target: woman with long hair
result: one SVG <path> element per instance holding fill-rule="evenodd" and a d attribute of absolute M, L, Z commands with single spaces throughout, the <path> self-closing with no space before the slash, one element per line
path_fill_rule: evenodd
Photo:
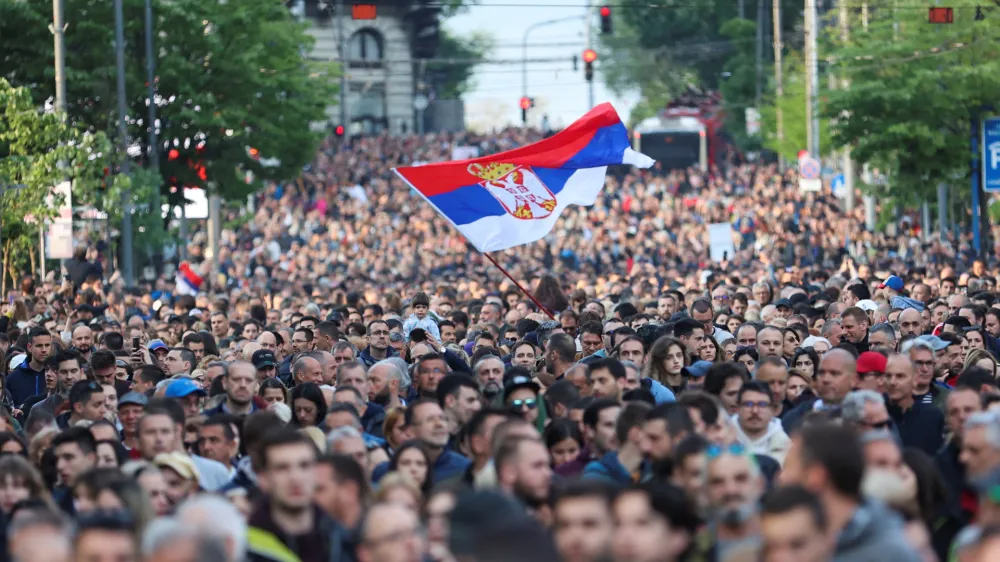
<path fill-rule="evenodd" d="M 791 360 L 794 356 L 798 347 L 801 342 L 801 336 L 795 330 L 788 328 L 782 329 L 783 335 L 783 343 L 782 352 L 783 358 L 787 361 Z"/>
<path fill-rule="evenodd" d="M 380 503 L 394 503 L 410 509 L 415 513 L 421 513 L 424 495 L 408 473 L 390 472 L 380 480 L 378 490 L 375 495 L 375 502 Z"/>
<path fill-rule="evenodd" d="M 691 362 L 687 354 L 685 345 L 680 340 L 667 336 L 663 336 L 655 341 L 650 348 L 647 361 L 643 371 L 643 377 L 662 384 L 672 391 L 676 395 L 685 389 L 686 383 L 683 373 L 683 368 Z"/>
<path fill-rule="evenodd" d="M 402 443 L 389 461 L 389 471 L 402 473 L 410 477 L 419 488 L 422 495 L 428 494 L 432 485 L 431 470 L 433 463 L 430 454 L 425 445 L 418 441 L 413 440 Z"/>
<path fill-rule="evenodd" d="M 543 275 L 539 280 L 535 292 L 535 296 L 540 304 L 549 311 L 553 315 L 567 309 L 571 303 L 565 295 L 559 282 L 553 275 Z"/>
<path fill-rule="evenodd" d="M 269 406 L 277 402 L 288 403 L 287 390 L 278 378 L 268 378 L 260 383 L 258 394 Z"/>
<path fill-rule="evenodd" d="M 578 457 L 584 445 L 584 440 L 577 423 L 567 419 L 555 419 L 546 429 L 543 436 L 546 447 L 549 451 L 553 467 L 566 463 Z"/>
<path fill-rule="evenodd" d="M 746 367 L 748 373 L 752 375 L 756 370 L 757 363 L 759 360 L 759 356 L 756 347 L 739 347 L 734 354 L 734 361 L 743 365 Z"/>
<path fill-rule="evenodd" d="M 725 356 L 723 350 L 714 337 L 705 337 L 705 339 L 699 351 L 699 357 L 701 360 L 716 363 L 725 361 Z"/>
<path fill-rule="evenodd" d="M 1000 371 L 1000 365 L 990 352 L 984 349 L 971 349 L 967 355 L 963 365 L 963 371 L 973 366 L 982 368 L 992 374 L 995 379 L 998 375 L 998 371 Z"/>
<path fill-rule="evenodd" d="M 16 455 L 5 455 L 0 458 L 0 510 L 5 514 L 9 514 L 14 505 L 21 501 L 28 499 L 40 499 L 47 503 L 51 503 L 49 492 L 41 474 L 25 457 Z"/>
<path fill-rule="evenodd" d="M 78 514 L 85 514 L 95 510 L 127 511 L 133 519 L 137 532 L 141 535 L 147 526 L 156 516 L 151 503 L 145 491 L 135 479 L 126 477 L 116 469 L 94 469 L 81 474 L 73 488 Z"/>
<path fill-rule="evenodd" d="M 406 441 L 407 437 L 405 425 L 405 407 L 400 407 L 389 410 L 386 415 L 383 425 L 383 432 L 386 442 L 386 451 L 390 456 Z"/>
<path fill-rule="evenodd" d="M 801 372 L 809 377 L 810 380 L 815 380 L 819 363 L 819 355 L 812 347 L 799 348 L 792 357 L 790 364 L 791 370 Z"/>
<path fill-rule="evenodd" d="M 301 428 L 313 426 L 317 426 L 324 421 L 328 407 L 321 390 L 315 383 L 307 382 L 295 387 L 291 394 L 292 417 L 291 423 L 297 427 Z"/>

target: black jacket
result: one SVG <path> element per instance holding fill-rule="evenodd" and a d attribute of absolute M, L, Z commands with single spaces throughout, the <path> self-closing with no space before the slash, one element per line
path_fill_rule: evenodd
<path fill-rule="evenodd" d="M 247 561 L 252 562 L 283 562 L 290 559 L 289 553 L 303 562 L 352 562 L 356 559 L 354 535 L 344 527 L 324 514 L 319 508 L 314 506 L 315 525 L 307 535 L 290 536 L 285 534 L 277 527 L 270 514 L 270 505 L 267 498 L 263 498 L 250 515 L 249 520 Z"/>
<path fill-rule="evenodd" d="M 922 450 L 932 457 L 940 450 L 943 444 L 944 422 L 943 414 L 934 406 L 915 402 L 912 407 L 905 411 L 898 406 L 887 401 L 887 409 L 890 416 L 897 428 L 904 447 L 914 447 Z"/>

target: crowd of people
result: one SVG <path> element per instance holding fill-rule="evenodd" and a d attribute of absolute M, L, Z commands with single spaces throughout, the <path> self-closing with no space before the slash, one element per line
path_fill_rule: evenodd
<path fill-rule="evenodd" d="M 297 182 L 272 186 L 257 198 L 252 219 L 224 233 L 218 271 L 196 291 L 166 279 L 125 291 L 100 256 L 82 249 L 61 278 L 26 279 L 2 306 L 0 380 L 0 554 L 21 562 L 333 562 L 483 562 L 523 560 L 579 562 L 984 561 L 1000 558 L 1000 271 L 973 257 L 964 243 L 920 242 L 911 227 L 890 236 L 863 233 L 832 197 L 798 192 L 793 174 L 747 165 L 707 175 L 693 170 L 613 173 L 597 206 L 569 209 L 547 240 L 497 256 L 536 298 L 517 290 L 389 172 L 393 166 L 447 159 L 455 146 L 476 146 L 485 154 L 531 142 L 532 134 L 513 130 L 491 137 L 374 138 L 329 142 Z M 738 251 L 721 263 L 709 262 L 705 225 L 730 221 Z M 196 234 L 187 248 L 192 266 L 205 268 L 203 239 Z"/>

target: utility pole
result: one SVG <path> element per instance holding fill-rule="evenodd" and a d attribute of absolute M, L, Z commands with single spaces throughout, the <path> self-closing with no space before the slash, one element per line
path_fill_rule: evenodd
<path fill-rule="evenodd" d="M 593 13 L 592 6 L 589 1 L 586 8 L 585 29 L 586 49 L 588 50 L 592 49 L 592 32 L 593 22 L 592 15 Z M 594 80 L 587 80 L 588 92 L 588 110 L 593 108 L 595 104 L 594 89 Z M 741 3 L 744 0 L 740 0 Z"/>
<path fill-rule="evenodd" d="M 156 64 L 154 49 L 152 0 L 145 0 L 144 20 L 145 24 L 145 51 L 147 71 L 148 121 L 148 161 L 150 169 L 159 174 L 159 151 L 156 127 L 155 78 L 155 68 Z M 158 219 L 162 220 L 161 186 L 157 185 L 153 195 L 153 212 Z"/>
<path fill-rule="evenodd" d="M 54 38 L 55 92 L 55 106 L 65 122 L 68 109 L 66 97 L 65 54 L 64 33 L 65 29 L 63 0 L 53 0 L 53 21 L 50 30 Z"/>
<path fill-rule="evenodd" d="M 746 18 L 745 17 L 745 0 L 738 0 L 738 17 L 742 19 Z"/>
<path fill-rule="evenodd" d="M 121 164 L 121 173 L 126 176 L 129 172 L 127 126 L 126 124 L 127 110 L 125 76 L 125 54 L 123 20 L 123 0 L 114 0 L 117 74 L 117 86 L 119 121 L 118 127 Z M 122 257 L 121 271 L 125 286 L 129 288 L 133 286 L 132 223 L 131 191 L 126 189 L 123 195 L 123 215 L 121 239 L 122 243 L 121 249 Z"/>
<path fill-rule="evenodd" d="M 336 23 L 337 31 L 338 51 L 341 69 L 340 82 L 340 120 L 346 135 L 349 129 L 347 100 L 347 73 L 348 67 L 346 41 L 344 28 L 345 8 L 344 0 L 337 0 L 336 11 Z"/>
<path fill-rule="evenodd" d="M 820 159 L 818 110 L 817 105 L 818 83 L 817 52 L 817 35 L 818 31 L 816 7 L 815 0 L 805 0 L 804 24 L 805 28 L 806 98 L 807 149 L 811 156 Z"/>
<path fill-rule="evenodd" d="M 772 0 L 774 65 L 776 96 L 777 100 L 776 107 L 776 135 L 780 145 L 784 139 L 783 116 L 781 105 L 781 101 L 783 96 L 782 41 L 781 0 Z M 784 158 L 779 152 L 779 170 L 783 172 L 785 168 Z"/>
<path fill-rule="evenodd" d="M 757 17 L 756 24 L 755 55 L 756 70 L 755 83 L 755 105 L 758 112 L 761 106 L 763 71 L 763 54 L 765 13 L 764 0 L 757 0 Z"/>
<path fill-rule="evenodd" d="M 845 200 L 846 211 L 851 214 L 854 210 L 855 204 L 854 175 L 855 175 L 853 162 L 851 156 L 850 145 L 843 147 L 841 154 L 842 160 L 841 168 L 844 178 Z M 842 43 L 846 45 L 849 40 L 849 16 L 847 4 L 844 0 L 839 1 L 839 20 Z M 846 75 L 840 79 L 840 89 L 848 89 L 850 85 Z"/>

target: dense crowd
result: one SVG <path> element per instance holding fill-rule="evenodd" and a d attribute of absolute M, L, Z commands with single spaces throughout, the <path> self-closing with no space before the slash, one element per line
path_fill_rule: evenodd
<path fill-rule="evenodd" d="M 500 255 L 539 302 L 516 290 L 389 172 L 391 166 L 446 159 L 457 144 L 494 152 L 534 140 L 528 132 L 508 131 L 493 137 L 359 139 L 329 143 L 297 182 L 273 186 L 256 199 L 253 219 L 224 234 L 219 269 L 194 295 L 167 279 L 126 292 L 94 251 L 82 248 L 60 280 L 27 278 L 4 302 L 0 322 L 0 524 L 0 553 L 21 562 L 466 561 L 664 562 L 983 561 L 1000 558 L 1000 302 L 997 269 L 971 257 L 965 244 L 921 243 L 902 225 L 895 236 L 865 234 L 833 197 L 798 192 L 794 175 L 745 164 L 725 171 L 624 172 L 610 176 L 603 197 L 592 209 L 570 208 L 547 240 Z M 723 263 L 708 262 L 706 224 L 731 222 L 738 252 Z M 188 249 L 192 266 L 205 268 L 203 239 L 195 234 Z"/>

